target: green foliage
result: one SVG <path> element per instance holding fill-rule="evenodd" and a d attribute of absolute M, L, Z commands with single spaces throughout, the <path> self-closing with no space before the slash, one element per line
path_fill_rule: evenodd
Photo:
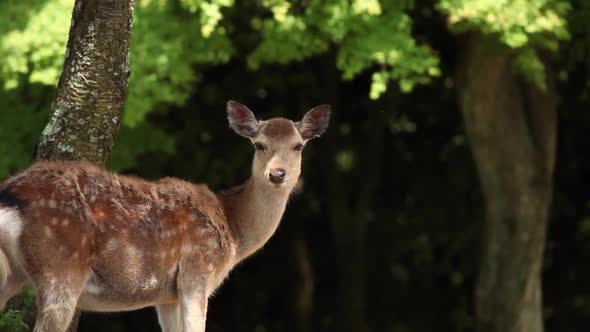
<path fill-rule="evenodd" d="M 28 102 L 28 97 L 37 101 L 45 100 L 49 103 L 48 92 L 52 90 L 36 86 L 26 88 L 22 88 L 19 94 L 15 94 L 14 90 L 8 91 L 4 91 L 0 88 L 0 180 L 29 164 L 40 133 L 48 118 L 48 111 L 39 102 Z"/>
<path fill-rule="evenodd" d="M 495 37 L 502 43 L 515 51 L 516 55 L 515 68 L 527 80 L 545 89 L 544 66 L 536 53 L 535 48 L 545 48 L 553 51 L 557 50 L 559 41 L 569 38 L 566 16 L 571 8 L 570 1 L 561 0 L 441 0 L 438 5 L 439 9 L 448 16 L 448 24 L 455 32 L 475 31 Z"/>
<path fill-rule="evenodd" d="M 121 128 L 115 145 L 109 156 L 108 164 L 109 168 L 117 170 L 132 168 L 135 164 L 137 158 L 143 153 L 147 151 L 157 151 L 169 155 L 173 153 L 175 148 L 174 139 L 159 128 L 155 127 L 148 122 L 144 121 L 133 127 L 123 126 Z"/>
<path fill-rule="evenodd" d="M 342 0 L 320 1 L 310 1 L 305 5 L 285 0 L 267 0 L 262 2 L 271 12 L 273 17 L 264 19 L 254 18 L 251 25 L 262 34 L 263 40 L 250 56 L 248 60 L 251 67 L 256 68 L 263 63 L 298 61 L 314 55 L 328 51 L 331 45 L 337 45 L 337 66 L 343 73 L 344 79 L 350 79 L 366 70 L 377 70 L 373 76 L 370 98 L 376 99 L 386 91 L 387 83 L 391 80 L 399 81 L 401 91 L 410 92 L 416 84 L 429 83 L 432 77 L 439 76 L 438 58 L 429 47 L 418 44 L 411 34 L 412 22 L 406 11 L 410 4 L 397 1 L 348 1 Z"/>
<path fill-rule="evenodd" d="M 497 34 L 500 40 L 512 48 L 517 48 L 537 43 L 553 49 L 557 47 L 556 40 L 568 38 L 567 24 L 564 17 L 570 7 L 569 2 L 561 0 L 441 0 L 438 7 L 448 15 L 448 20 L 452 28 L 460 31 L 476 29 L 484 33 Z"/>
<path fill-rule="evenodd" d="M 192 13 L 199 13 L 201 29 L 201 34 L 205 37 L 209 37 L 216 29 L 220 20 L 222 19 L 221 9 L 225 7 L 229 7 L 233 5 L 233 0 L 214 0 L 210 1 L 196 0 L 180 0 L 180 2 L 185 9 Z"/>
<path fill-rule="evenodd" d="M 25 324 L 26 319 L 24 311 L 20 310 L 13 309 L 9 309 L 4 312 L 0 314 L 0 331 L 21 332 L 30 331 L 30 327 Z M 23 305 L 28 308 L 32 306 L 34 302 L 34 291 L 30 289 L 23 293 L 22 297 Z"/>
<path fill-rule="evenodd" d="M 8 310 L 0 315 L 0 329 L 15 332 L 28 331 L 29 327 L 24 323 L 24 316 L 21 310 Z"/>
<path fill-rule="evenodd" d="M 53 85 L 57 82 L 60 74 L 68 33 L 73 1 L 69 0 L 53 0 L 49 1 L 37 0 L 10 0 L 0 2 L 0 14 L 11 19 L 0 19 L 0 34 L 2 38 L 0 44 L 0 79 L 6 89 L 13 89 L 22 84 L 21 79 L 22 74 L 27 76 L 26 82 Z"/>
<path fill-rule="evenodd" d="M 171 1 L 150 1 L 138 2 L 131 45 L 131 75 L 127 103 L 122 123 L 132 127 L 141 122 L 148 113 L 157 109 L 166 109 L 165 105 L 183 105 L 192 90 L 192 85 L 198 77 L 193 67 L 198 64 L 227 62 L 232 54 L 231 44 L 227 38 L 224 29 L 220 28 L 209 31 L 212 27 L 210 20 L 196 19 L 195 15 L 204 16 L 197 8 L 208 7 L 209 1 L 186 1 L 182 2 L 192 11 L 197 10 L 196 14 L 189 14 L 174 7 Z M 212 1 L 211 6 L 218 6 L 228 1 Z M 205 25 L 208 32 L 203 34 L 199 32 Z"/>
<path fill-rule="evenodd" d="M 534 49 L 527 47 L 517 53 L 514 59 L 513 65 L 516 72 L 519 73 L 529 81 L 534 83 L 543 89 L 547 88 L 546 87 L 546 83 L 544 75 L 544 64 L 538 56 Z"/>

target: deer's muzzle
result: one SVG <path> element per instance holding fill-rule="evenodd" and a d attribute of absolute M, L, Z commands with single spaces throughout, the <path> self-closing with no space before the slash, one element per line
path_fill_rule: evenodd
<path fill-rule="evenodd" d="M 285 170 L 281 168 L 275 168 L 270 170 L 269 175 L 269 179 L 272 183 L 276 184 L 280 184 L 284 182 L 285 180 L 286 174 L 286 170 Z"/>

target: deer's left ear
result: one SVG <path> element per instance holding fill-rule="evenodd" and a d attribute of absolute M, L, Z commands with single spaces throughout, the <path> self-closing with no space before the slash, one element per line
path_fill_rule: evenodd
<path fill-rule="evenodd" d="M 250 109 L 244 105 L 240 103 L 233 101 L 229 101 L 227 104 L 227 115 L 230 127 L 238 134 L 248 138 L 253 139 L 257 135 L 259 128 L 259 123 Z"/>
<path fill-rule="evenodd" d="M 306 113 L 302 120 L 296 123 L 296 127 L 297 127 L 302 137 L 306 141 L 318 137 L 325 132 L 328 127 L 329 121 L 330 119 L 331 109 L 329 105 L 321 105 L 315 107 Z"/>

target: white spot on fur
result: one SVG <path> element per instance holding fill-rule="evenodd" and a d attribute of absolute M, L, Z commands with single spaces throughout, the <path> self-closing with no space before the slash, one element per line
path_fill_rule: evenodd
<path fill-rule="evenodd" d="M 151 275 L 149 280 L 148 280 L 143 284 L 142 289 L 145 290 L 150 290 L 154 289 L 158 285 L 158 281 L 156 277 L 153 275 Z"/>
<path fill-rule="evenodd" d="M 56 207 L 56 203 L 55 200 L 51 199 L 48 202 L 48 206 L 53 209 L 57 208 Z"/>
<path fill-rule="evenodd" d="M 86 235 L 83 235 L 81 239 L 81 244 L 82 246 L 86 245 L 86 244 L 88 240 Z"/>
<path fill-rule="evenodd" d="M 132 245 L 128 245 L 126 248 L 126 260 L 128 263 L 128 268 L 127 266 L 128 272 L 132 275 L 139 275 L 144 267 L 143 265 L 144 263 L 142 253 L 139 249 Z"/>
<path fill-rule="evenodd" d="M 68 226 L 70 221 L 69 222 L 69 218 L 68 220 L 67 218 L 63 220 L 61 224 L 64 228 L 65 227 Z"/>
<path fill-rule="evenodd" d="M 45 226 L 44 229 L 45 236 L 48 238 L 53 238 L 53 232 L 49 226 Z"/>
<path fill-rule="evenodd" d="M 52 218 L 51 221 L 52 226 L 53 225 L 57 225 L 58 221 L 57 218 Z"/>
<path fill-rule="evenodd" d="M 44 199 L 40 199 L 38 202 L 39 206 L 44 207 L 45 205 L 45 201 Z"/>
<path fill-rule="evenodd" d="M 107 243 L 105 250 L 107 251 L 111 251 L 115 249 L 119 246 L 119 241 L 115 238 L 111 238 Z"/>

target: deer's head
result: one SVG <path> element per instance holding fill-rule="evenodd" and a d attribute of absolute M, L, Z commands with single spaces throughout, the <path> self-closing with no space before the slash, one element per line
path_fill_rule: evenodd
<path fill-rule="evenodd" d="M 301 171 L 302 150 L 308 141 L 319 136 L 327 129 L 330 116 L 330 107 L 326 105 L 317 106 L 305 114 L 301 121 L 296 122 L 283 118 L 275 118 L 263 121 L 259 121 L 247 107 L 231 100 L 227 105 L 227 112 L 230 127 L 237 133 L 250 139 L 255 149 L 252 173 L 252 178 L 256 181 L 278 188 L 291 189 L 296 183 Z"/>

